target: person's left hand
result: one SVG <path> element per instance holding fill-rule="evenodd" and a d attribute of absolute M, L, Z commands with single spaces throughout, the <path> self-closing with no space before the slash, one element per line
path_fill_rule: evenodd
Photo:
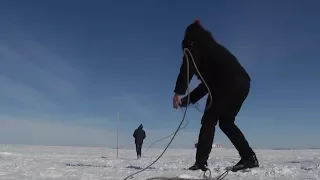
<path fill-rule="evenodd" d="M 181 107 L 187 107 L 190 103 L 190 101 L 188 105 L 188 96 L 186 96 L 184 97 L 179 101 L 181 101 L 180 106 Z"/>
<path fill-rule="evenodd" d="M 179 108 L 181 103 L 180 96 L 181 95 L 175 94 L 173 98 L 173 106 L 176 110 L 177 109 Z"/>

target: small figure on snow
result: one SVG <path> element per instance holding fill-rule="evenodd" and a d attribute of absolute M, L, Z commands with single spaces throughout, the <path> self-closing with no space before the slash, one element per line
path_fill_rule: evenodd
<path fill-rule="evenodd" d="M 134 131 L 133 136 L 135 139 L 136 151 L 138 160 L 141 156 L 141 151 L 144 139 L 146 138 L 146 134 L 144 130 L 143 131 L 143 126 L 141 123 L 140 126 Z"/>
<path fill-rule="evenodd" d="M 210 32 L 203 28 L 197 20 L 186 28 L 184 39 L 182 43 L 182 48 L 188 48 L 194 58 L 195 63 L 203 79 L 199 75 L 192 61 L 191 55 L 187 53 L 189 65 L 189 79 L 187 79 L 187 66 L 186 62 L 187 58 L 183 55 L 183 61 L 176 82 L 174 90 L 175 94 L 173 98 L 173 105 L 175 109 L 188 106 L 187 102 L 188 100 L 187 96 L 181 99 L 179 98 L 186 93 L 187 87 L 194 74 L 202 81 L 190 94 L 190 103 L 194 104 L 207 94 L 208 90 L 204 83 L 209 87 L 212 97 L 208 96 L 207 100 L 206 109 L 201 120 L 201 127 L 198 140 L 195 164 L 188 169 L 191 170 L 196 170 L 200 169 L 206 171 L 206 166 L 209 155 L 211 151 L 215 132 L 215 127 L 219 120 L 219 126 L 233 144 L 238 151 L 241 158 L 241 160 L 231 168 L 235 171 L 255 167 L 259 167 L 258 161 L 254 152 L 238 127 L 234 123 L 236 117 L 243 103 L 249 94 L 251 78 L 246 71 L 238 61 L 237 58 L 222 45 L 217 42 L 212 36 Z"/>

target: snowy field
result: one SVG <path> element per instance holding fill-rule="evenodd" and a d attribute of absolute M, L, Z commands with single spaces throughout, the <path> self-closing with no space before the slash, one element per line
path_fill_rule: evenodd
<path fill-rule="evenodd" d="M 141 159 L 136 160 L 135 150 L 119 150 L 119 159 L 116 158 L 116 150 L 107 148 L 67 147 L 30 146 L 14 145 L 0 145 L 0 179 L 3 180 L 99 180 L 121 180 L 130 174 L 137 171 L 139 167 L 143 168 L 155 160 L 162 151 L 162 149 L 152 149 L 146 152 Z M 260 163 L 261 167 L 247 172 L 238 172 L 236 173 L 230 172 L 223 180 L 257 180 L 261 179 L 266 180 L 312 180 L 320 179 L 320 150 L 256 150 Z M 149 169 L 135 176 L 131 179 L 144 180 L 156 177 L 202 177 L 203 173 L 201 171 L 193 172 L 181 170 L 190 166 L 194 163 L 195 149 L 169 149 L 160 160 Z M 216 176 L 222 173 L 224 167 L 235 163 L 240 159 L 234 149 L 213 149 L 210 159 L 208 163 L 212 173 L 212 177 Z"/>

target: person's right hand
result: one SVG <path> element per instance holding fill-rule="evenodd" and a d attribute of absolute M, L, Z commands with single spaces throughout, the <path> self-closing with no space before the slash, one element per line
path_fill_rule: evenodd
<path fill-rule="evenodd" d="M 176 110 L 177 109 L 179 108 L 181 103 L 180 96 L 181 95 L 175 94 L 173 98 L 173 106 Z"/>

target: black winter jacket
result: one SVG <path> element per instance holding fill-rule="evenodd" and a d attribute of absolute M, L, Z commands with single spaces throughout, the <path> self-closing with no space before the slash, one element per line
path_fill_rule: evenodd
<path fill-rule="evenodd" d="M 186 29 L 184 38 L 182 42 L 182 49 L 187 48 L 190 50 L 194 58 L 196 64 L 202 76 L 211 90 L 211 93 L 223 93 L 224 91 L 228 91 L 236 89 L 240 82 L 245 82 L 251 81 L 250 77 L 246 71 L 241 65 L 238 61 L 237 58 L 222 45 L 217 42 L 212 36 L 210 32 L 204 29 L 200 24 L 196 23 L 191 23 Z M 183 61 L 177 78 L 175 87 L 174 91 L 176 94 L 183 95 L 186 93 L 188 82 L 189 84 L 194 74 L 201 80 L 194 66 L 190 55 L 186 52 L 188 56 L 189 62 L 189 78 L 187 81 L 187 67 L 185 54 L 183 57 Z M 203 81 L 193 92 L 190 96 L 191 101 L 196 101 L 200 99 L 208 93 Z"/>
<path fill-rule="evenodd" d="M 135 139 L 135 143 L 140 143 L 142 144 L 144 139 L 146 138 L 146 134 L 144 130 L 143 129 L 142 123 L 138 128 L 134 131 L 133 136 Z"/>

